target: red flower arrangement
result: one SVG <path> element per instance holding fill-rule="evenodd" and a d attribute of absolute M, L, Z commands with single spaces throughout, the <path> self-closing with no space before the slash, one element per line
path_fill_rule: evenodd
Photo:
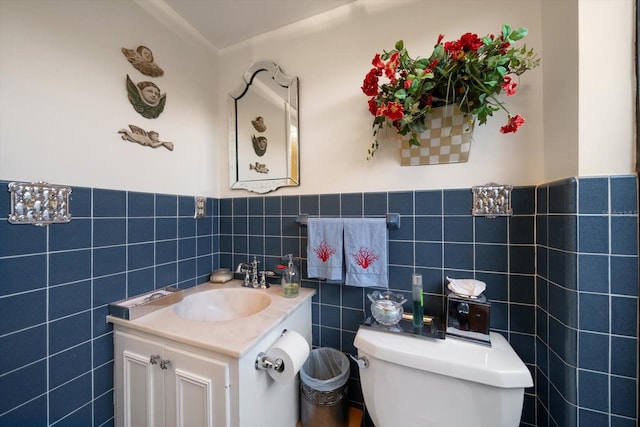
<path fill-rule="evenodd" d="M 426 130 L 424 118 L 433 108 L 449 104 L 457 104 L 462 111 L 477 117 L 480 125 L 485 124 L 489 116 L 501 109 L 508 114 L 508 123 L 500 128 L 501 133 L 514 133 L 525 123 L 521 115 L 512 115 L 497 97 L 503 92 L 508 96 L 516 95 L 518 83 L 512 76 L 518 76 L 539 65 L 540 60 L 532 50 L 517 47 L 513 44 L 527 35 L 528 31 L 525 27 L 513 31 L 509 25 L 503 25 L 500 36 L 488 35 L 481 38 L 477 34 L 466 33 L 457 40 L 443 42 L 444 36 L 439 36 L 433 52 L 428 58 L 411 59 L 402 40 L 396 42 L 395 49 L 376 54 L 372 61 L 373 68 L 367 73 L 361 88 L 364 94 L 369 96 L 368 108 L 373 118 L 374 137 L 384 125 L 395 128 L 401 135 L 411 134 L 410 144 L 420 146 L 418 135 Z M 377 139 L 369 150 L 369 158 L 373 157 L 378 145 Z"/>

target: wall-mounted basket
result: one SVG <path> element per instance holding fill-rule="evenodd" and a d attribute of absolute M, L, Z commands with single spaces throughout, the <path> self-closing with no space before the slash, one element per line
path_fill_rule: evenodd
<path fill-rule="evenodd" d="M 398 133 L 400 161 L 401 166 L 412 166 L 456 163 L 467 162 L 469 155 L 474 125 L 474 119 L 473 115 L 461 112 L 457 105 L 445 105 L 447 106 L 433 108 L 430 114 L 426 116 L 425 122 L 427 130 L 419 135 L 420 146 L 413 146 L 409 144 L 410 135 L 403 136 Z"/>

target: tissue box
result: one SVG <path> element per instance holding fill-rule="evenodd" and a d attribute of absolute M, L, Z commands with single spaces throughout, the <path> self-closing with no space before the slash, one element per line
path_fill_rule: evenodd
<path fill-rule="evenodd" d="M 446 335 L 486 345 L 491 345 L 490 336 L 490 304 L 482 294 L 475 298 L 464 297 L 451 292 L 447 293 L 447 320 Z"/>

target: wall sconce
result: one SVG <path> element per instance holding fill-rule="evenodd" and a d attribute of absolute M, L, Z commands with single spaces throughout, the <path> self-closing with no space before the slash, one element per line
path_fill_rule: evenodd
<path fill-rule="evenodd" d="M 17 182 L 13 182 L 8 185 L 8 190 L 11 195 L 11 212 L 8 219 L 9 223 L 14 224 L 32 224 L 38 226 L 45 226 L 54 223 L 66 223 L 71 221 L 71 215 L 69 209 L 69 196 L 73 190 L 69 187 L 41 182 L 23 183 Z"/>
<path fill-rule="evenodd" d="M 484 216 L 490 219 L 499 216 L 508 216 L 512 215 L 511 199 L 512 185 L 500 185 L 492 182 L 484 185 L 472 187 L 473 197 L 473 204 L 472 215 L 477 216 Z"/>

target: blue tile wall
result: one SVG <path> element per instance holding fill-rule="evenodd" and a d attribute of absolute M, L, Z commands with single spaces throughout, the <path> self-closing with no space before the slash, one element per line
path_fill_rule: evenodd
<path fill-rule="evenodd" d="M 233 266 L 257 256 L 262 265 L 271 268 L 280 263 L 283 253 L 293 253 L 301 262 L 302 278 L 306 277 L 306 228 L 295 223 L 299 212 L 324 217 L 355 217 L 378 216 L 391 212 L 401 214 L 401 228 L 389 231 L 389 271 L 390 289 L 397 291 L 410 292 L 412 272 L 422 273 L 425 293 L 425 312 L 442 317 L 445 301 L 445 277 L 476 278 L 488 282 L 487 294 L 492 303 L 492 328 L 506 335 L 518 353 L 533 372 L 536 359 L 535 310 L 535 187 L 520 187 L 513 190 L 514 216 L 490 219 L 471 216 L 472 196 L 471 189 L 287 196 L 274 196 L 226 199 L 220 200 L 220 266 Z M 353 343 L 359 324 L 370 311 L 364 289 L 324 283 L 316 280 L 303 280 L 303 285 L 318 290 L 313 302 L 313 346 L 333 347 L 352 354 L 356 353 Z M 363 401 L 358 380 L 358 368 L 353 365 L 349 399 L 352 404 L 361 405 Z M 535 391 L 528 389 L 523 420 L 532 426 L 535 422 Z"/>
<path fill-rule="evenodd" d="M 283 253 L 291 252 L 301 260 L 303 276 L 305 272 L 306 229 L 295 224 L 296 213 L 340 217 L 376 216 L 389 212 L 401 213 L 401 229 L 389 231 L 390 260 L 389 273 L 391 289 L 408 292 L 411 274 L 415 271 L 423 274 L 426 313 L 438 315 L 444 310 L 445 276 L 478 278 L 488 283 L 487 296 L 492 302 L 491 328 L 504 334 L 534 374 L 537 387 L 526 391 L 522 426 L 590 426 L 601 420 L 610 420 L 612 425 L 626 425 L 635 415 L 636 315 L 638 283 L 636 181 L 634 176 L 609 177 L 570 179 L 534 187 L 519 187 L 512 193 L 514 216 L 490 220 L 470 216 L 471 192 L 467 189 L 293 196 L 250 198 L 248 212 L 244 199 L 221 200 L 220 237 L 221 265 L 234 265 L 256 256 L 269 268 L 279 263 Z M 353 341 L 359 322 L 369 314 L 365 291 L 306 279 L 302 284 L 319 290 L 313 302 L 314 345 L 334 347 L 354 354 Z M 351 404 L 362 403 L 356 368 L 352 366 Z M 602 398 L 628 393 L 620 402 L 613 406 Z M 241 235 L 225 224 L 240 224 Z M 607 384 L 596 392 L 589 388 Z M 260 207 L 264 207 L 264 216 L 260 216 Z M 264 251 L 258 251 L 264 239 Z"/>
<path fill-rule="evenodd" d="M 491 328 L 505 335 L 534 376 L 536 386 L 526 391 L 521 426 L 634 426 L 636 410 L 638 260 L 636 180 L 634 175 L 575 179 L 513 189 L 513 216 L 490 219 L 470 216 L 472 197 L 470 189 L 280 196 L 252 196 L 207 201 L 207 220 L 193 220 L 194 200 L 187 196 L 81 188 L 73 188 L 72 222 L 41 228 L 0 222 L 0 347 L 14 349 L 0 354 L 0 425 L 73 425 L 100 426 L 113 424 L 113 353 L 111 327 L 104 321 L 109 302 L 168 285 L 189 287 L 206 280 L 212 268 L 233 266 L 257 256 L 264 267 L 273 268 L 287 252 L 300 259 L 302 275 L 306 277 L 306 229 L 295 222 L 299 212 L 328 217 L 362 217 L 394 212 L 401 213 L 401 229 L 389 231 L 390 258 L 389 275 L 392 290 L 408 292 L 413 271 L 423 274 L 426 313 L 442 315 L 445 302 L 445 277 L 472 277 L 485 281 L 492 306 Z M 365 290 L 305 279 L 302 285 L 318 290 L 312 304 L 313 344 L 356 354 L 353 342 L 360 321 L 370 313 Z M 363 405 L 357 367 L 353 364 L 349 399 L 352 404 Z M 9 212 L 9 194 L 0 194 L 0 204 Z"/>
<path fill-rule="evenodd" d="M 572 426 L 635 425 L 636 407 L 638 260 L 638 239 L 637 184 L 635 176 L 613 176 L 562 180 L 537 187 L 537 347 L 536 352 L 537 426 Z"/>
<path fill-rule="evenodd" d="M 38 227 L 27 225 L 13 225 L 0 220 L 0 369 L 0 425 L 13 426 L 106 426 L 113 425 L 113 348 L 111 327 L 105 320 L 110 302 L 169 285 L 188 287 L 207 280 L 210 271 L 218 266 L 218 201 L 209 199 L 206 206 L 208 218 L 194 221 L 194 197 L 85 188 L 73 188 L 70 205 L 73 220 L 69 223 Z M 0 211 L 10 212 L 9 192 L 0 190 Z M 7 188 L 8 182 L 0 182 L 0 187 Z"/>

